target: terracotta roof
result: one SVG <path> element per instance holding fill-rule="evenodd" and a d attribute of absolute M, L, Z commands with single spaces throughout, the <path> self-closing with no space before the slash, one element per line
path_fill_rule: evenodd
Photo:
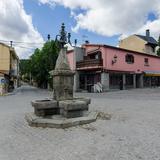
<path fill-rule="evenodd" d="M 160 60 L 160 56 L 148 54 L 143 52 L 139 52 L 135 51 L 122 48 L 108 45 L 102 44 L 86 44 L 82 45 L 83 47 L 86 46 L 95 46 L 99 47 L 100 45 L 100 47 L 111 48 L 117 50 L 129 52 L 136 54 L 138 54 L 152 57 L 159 58 Z"/>

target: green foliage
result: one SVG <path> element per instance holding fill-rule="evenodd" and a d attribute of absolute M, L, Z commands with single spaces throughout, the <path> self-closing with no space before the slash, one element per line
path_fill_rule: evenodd
<path fill-rule="evenodd" d="M 30 70 L 30 60 L 28 59 L 22 59 L 21 61 L 20 59 L 20 64 L 19 65 L 21 78 L 25 81 L 29 81 L 29 80 L 30 76 L 29 78 L 30 74 L 29 76 Z"/>
<path fill-rule="evenodd" d="M 159 35 L 158 43 L 158 47 L 159 47 L 157 51 L 157 55 L 160 56 L 160 37 Z"/>
<path fill-rule="evenodd" d="M 32 79 L 34 81 L 37 83 L 38 87 L 45 88 L 47 88 L 47 84 L 50 83 L 50 86 L 52 86 L 52 82 L 51 78 L 49 74 L 50 71 L 54 69 L 57 57 L 58 57 L 59 49 L 57 46 L 57 43 L 55 41 L 51 40 L 51 41 L 46 42 L 42 48 L 43 49 L 37 49 L 35 50 L 33 55 L 30 58 L 29 63 L 28 63 L 24 66 L 20 68 L 25 68 L 23 74 L 24 72 L 28 74 L 31 73 Z"/>
<path fill-rule="evenodd" d="M 55 42 L 53 40 L 51 41 L 46 42 L 41 50 L 37 49 L 36 49 L 34 53 L 31 57 L 31 74 L 34 80 L 37 82 L 38 86 L 39 87 L 46 88 L 48 83 L 50 79 L 50 77 L 49 72 L 54 69 L 59 50 Z"/>

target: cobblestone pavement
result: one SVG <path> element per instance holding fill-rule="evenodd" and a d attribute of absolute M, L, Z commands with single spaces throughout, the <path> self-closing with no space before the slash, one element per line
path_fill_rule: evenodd
<path fill-rule="evenodd" d="M 15 95 L 0 97 L 0 160 L 160 160 L 160 88 L 150 89 L 142 89 L 104 93 L 98 94 L 80 93 L 76 94 L 79 96 L 92 97 L 92 104 L 89 109 L 110 113 L 112 116 L 111 120 L 98 120 L 92 124 L 75 127 L 63 130 L 64 129 L 56 129 L 32 128 L 28 126 L 24 118 L 25 113 L 30 112 L 34 109 L 30 106 L 30 100 L 39 99 L 51 96 L 52 93 L 27 86 L 23 86 L 17 91 Z"/>

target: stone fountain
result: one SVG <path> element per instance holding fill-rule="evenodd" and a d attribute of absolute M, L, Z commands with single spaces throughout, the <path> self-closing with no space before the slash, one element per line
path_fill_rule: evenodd
<path fill-rule="evenodd" d="M 34 109 L 34 113 L 27 113 L 25 117 L 27 121 L 30 126 L 41 127 L 63 128 L 64 128 L 90 123 L 96 121 L 98 113 L 96 112 L 89 112 L 89 105 L 92 101 L 88 98 L 82 98 L 74 97 L 73 95 L 74 77 L 74 73 L 70 68 L 66 53 L 66 48 L 64 47 L 67 42 L 67 38 L 69 43 L 70 41 L 70 33 L 68 33 L 68 38 L 66 35 L 65 27 L 63 23 L 62 25 L 60 35 L 56 35 L 60 37 L 59 43 L 61 47 L 61 49 L 58 58 L 56 62 L 55 70 L 51 71 L 50 73 L 53 77 L 53 89 L 54 91 L 53 96 L 54 94 L 53 99 L 35 100 L 31 102 L 32 105 Z"/>

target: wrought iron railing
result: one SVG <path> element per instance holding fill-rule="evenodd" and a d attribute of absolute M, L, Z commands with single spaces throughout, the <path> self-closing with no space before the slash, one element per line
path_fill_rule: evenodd
<path fill-rule="evenodd" d="M 101 59 L 87 59 L 89 60 L 85 60 L 77 62 L 76 65 L 77 68 L 87 67 L 98 66 L 103 66 L 103 60 Z"/>

